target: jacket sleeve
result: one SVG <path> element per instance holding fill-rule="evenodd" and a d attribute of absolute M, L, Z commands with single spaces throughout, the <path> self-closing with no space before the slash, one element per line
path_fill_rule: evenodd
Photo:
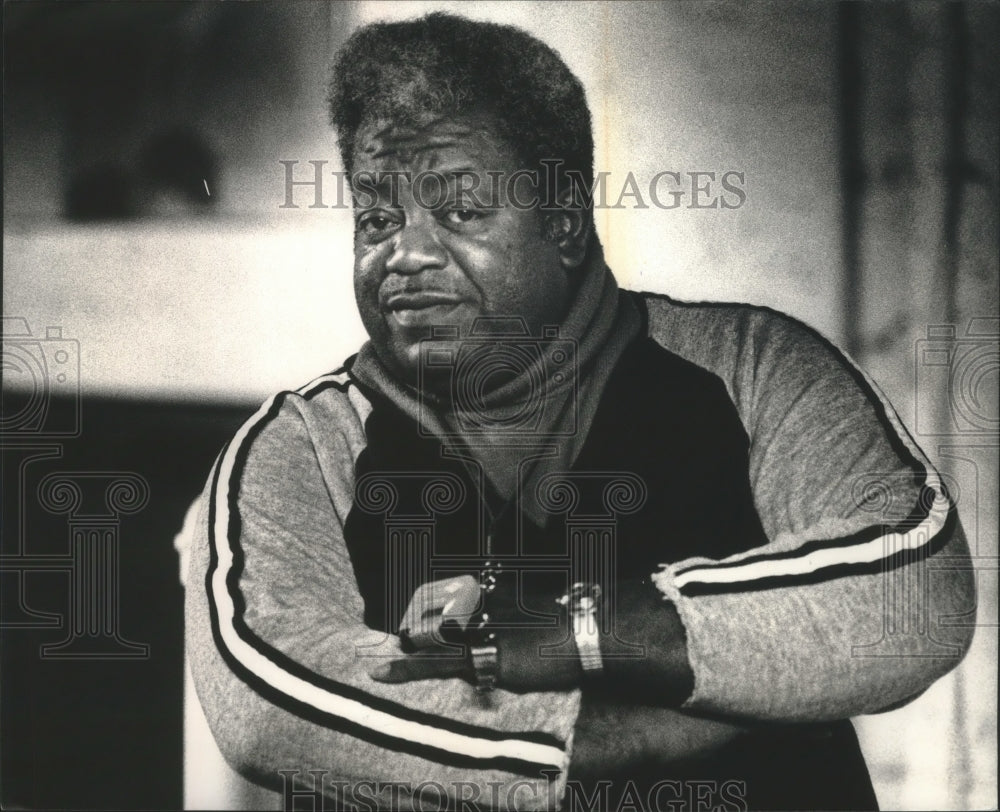
<path fill-rule="evenodd" d="M 653 576 L 660 589 L 676 606 L 685 628 L 695 687 L 684 707 L 766 720 L 827 720 L 880 711 L 908 702 L 958 663 L 971 643 L 972 627 L 957 619 L 975 606 L 974 583 L 967 545 L 953 504 L 940 477 L 872 382 L 845 356 L 814 332 L 786 317 L 764 310 L 663 305 L 658 329 L 664 344 L 717 373 L 724 380 L 750 438 L 750 480 L 755 503 L 770 543 L 721 560 L 698 558 L 671 563 Z"/>
<path fill-rule="evenodd" d="M 217 460 L 204 495 L 187 588 L 187 642 L 198 695 L 221 751 L 235 769 L 259 782 L 281 788 L 278 770 L 324 770 L 326 788 L 346 781 L 363 799 L 378 798 L 381 806 L 405 807 L 427 797 L 477 798 L 485 807 L 537 809 L 556 806 L 563 792 L 579 698 L 575 692 L 519 695 L 496 690 L 486 707 L 463 680 L 430 680 L 398 685 L 376 683 L 367 674 L 378 658 L 399 653 L 397 639 L 363 625 L 362 602 L 342 533 L 363 427 L 347 397 L 338 393 L 333 411 L 315 425 L 315 410 L 307 405 L 310 391 L 273 397 L 244 425 Z M 311 439 L 319 429 L 330 433 L 320 453 Z"/>

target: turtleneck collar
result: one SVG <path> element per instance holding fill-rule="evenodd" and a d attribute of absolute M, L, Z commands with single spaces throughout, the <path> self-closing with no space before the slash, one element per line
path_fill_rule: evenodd
<path fill-rule="evenodd" d="M 477 323 L 479 339 L 463 343 L 464 365 L 456 359 L 455 368 L 480 372 L 452 382 L 451 397 L 441 398 L 400 381 L 382 363 L 370 341 L 364 344 L 351 368 L 351 374 L 364 387 L 383 396 L 420 424 L 422 432 L 437 436 L 447 444 L 461 447 L 464 455 L 477 462 L 502 498 L 508 499 L 543 473 L 568 469 L 578 455 L 608 377 L 622 352 L 639 331 L 641 319 L 630 297 L 620 291 L 595 236 L 582 269 L 582 278 L 563 323 L 539 336 L 517 335 L 517 320 L 487 320 Z M 493 389 L 475 385 L 477 376 L 485 383 L 496 379 L 485 371 L 490 364 L 516 370 Z M 498 351 L 498 345 L 511 344 L 514 352 Z M 534 513 L 531 500 L 521 508 Z"/>

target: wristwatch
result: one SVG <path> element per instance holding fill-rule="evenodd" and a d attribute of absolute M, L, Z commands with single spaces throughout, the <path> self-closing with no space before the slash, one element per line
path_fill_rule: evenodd
<path fill-rule="evenodd" d="M 585 675 L 597 676 L 603 671 L 603 665 L 600 647 L 597 614 L 601 590 L 598 584 L 578 582 L 573 584 L 568 593 L 556 601 L 561 605 L 566 606 L 573 625 L 573 631 L 580 662 Z"/>
<path fill-rule="evenodd" d="M 495 688 L 499 673 L 497 637 L 490 625 L 490 616 L 483 611 L 469 626 L 468 641 L 469 658 L 475 677 L 475 686 L 478 694 L 489 694 Z"/>

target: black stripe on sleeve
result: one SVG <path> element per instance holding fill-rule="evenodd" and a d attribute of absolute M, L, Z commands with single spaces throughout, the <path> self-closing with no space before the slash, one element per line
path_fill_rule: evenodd
<path fill-rule="evenodd" d="M 239 543 L 241 524 L 238 508 L 239 484 L 252 441 L 277 414 L 289 394 L 283 392 L 276 397 L 267 412 L 249 432 L 237 450 L 228 490 L 229 526 L 229 544 L 234 563 L 226 578 L 227 589 L 235 607 L 234 629 L 241 639 L 283 670 L 324 691 L 362 704 L 400 719 L 487 741 L 518 740 L 565 750 L 565 742 L 551 734 L 535 731 L 502 731 L 473 725 L 420 711 L 374 695 L 353 686 L 321 676 L 291 659 L 258 637 L 247 625 L 243 616 L 247 604 L 239 585 L 245 558 Z M 219 564 L 215 526 L 218 488 L 223 458 L 229 449 L 228 445 L 217 462 L 213 477 L 209 509 L 210 564 L 206 579 L 213 636 L 221 655 L 233 672 L 268 701 L 308 721 L 354 736 L 390 750 L 407 753 L 436 762 L 461 767 L 475 767 L 501 770 L 528 776 L 542 776 L 544 767 L 551 778 L 551 764 L 506 757 L 483 757 L 454 752 L 376 731 L 322 710 L 288 695 L 247 668 L 227 647 L 221 633 L 219 612 L 213 594 L 212 581 Z M 332 385 L 343 390 L 347 386 L 331 381 L 309 392 L 309 398 Z"/>
<path fill-rule="evenodd" d="M 735 594 L 772 589 L 810 585 L 842 577 L 883 574 L 912 563 L 915 559 L 934 555 L 942 549 L 953 531 L 958 512 L 951 508 L 943 527 L 927 545 L 915 550 L 909 549 L 899 550 L 890 555 L 871 562 L 866 562 L 829 565 L 807 573 L 766 576 L 728 583 L 714 583 L 694 581 L 678 589 L 684 597 L 696 597 L 723 594 Z M 762 560 L 773 560 L 765 555 Z"/>
<path fill-rule="evenodd" d="M 759 554 L 731 562 L 713 562 L 694 563 L 675 572 L 675 577 L 697 570 L 719 570 L 732 569 L 759 562 L 794 560 L 819 550 L 846 548 L 872 541 L 883 535 L 908 532 L 927 519 L 935 499 L 935 491 L 927 485 L 928 469 L 904 441 L 900 433 L 905 433 L 913 445 L 917 446 L 900 419 L 898 431 L 889 415 L 887 404 L 856 365 L 832 342 L 812 327 L 769 307 L 711 302 L 682 302 L 661 294 L 642 294 L 641 300 L 647 333 L 650 329 L 649 313 L 645 298 L 664 300 L 674 307 L 711 309 L 735 307 L 765 313 L 794 325 L 808 334 L 829 351 L 873 407 L 884 434 L 894 452 L 910 469 L 920 487 L 916 503 L 908 517 L 895 526 L 872 525 L 854 534 L 840 538 L 812 540 L 792 550 Z M 687 596 L 732 593 L 808 584 L 851 575 L 885 571 L 903 566 L 907 559 L 894 554 L 888 558 L 869 563 L 832 565 L 799 575 L 778 575 L 731 583 L 702 583 L 694 581 L 680 588 L 681 594 Z M 935 552 L 942 548 L 952 529 L 954 509 L 952 504 L 944 526 L 926 548 Z M 945 486 L 941 482 L 941 493 L 951 501 Z"/>

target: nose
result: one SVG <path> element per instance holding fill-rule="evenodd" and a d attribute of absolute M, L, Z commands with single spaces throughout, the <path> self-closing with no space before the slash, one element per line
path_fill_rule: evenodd
<path fill-rule="evenodd" d="M 436 233 L 435 219 L 424 212 L 423 216 L 409 217 L 403 227 L 396 233 L 392 253 L 386 263 L 386 268 L 390 273 L 407 274 L 415 274 L 431 268 L 443 268 L 447 263 L 447 254 Z"/>

